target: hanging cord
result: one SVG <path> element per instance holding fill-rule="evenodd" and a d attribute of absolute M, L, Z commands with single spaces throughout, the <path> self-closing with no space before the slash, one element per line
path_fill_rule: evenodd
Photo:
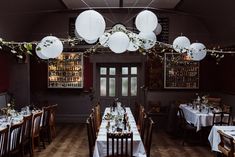
<path fill-rule="evenodd" d="M 116 21 L 118 21 L 116 17 L 116 15 L 115 17 L 111 9 L 110 10 L 110 6 L 109 3 L 105 0 L 104 1 L 106 5 L 109 9 L 108 9 L 111 15 L 114 19 Z M 108 20 L 112 22 L 112 24 L 115 24 L 115 22 L 110 19 Z M 106 16 L 106 18 L 107 18 L 107 17 Z"/>
<path fill-rule="evenodd" d="M 80 0 L 90 9 L 94 9 L 88 5 L 84 0 Z"/>
<path fill-rule="evenodd" d="M 122 20 L 125 21 L 131 13 L 133 9 L 139 1 L 140 0 L 135 0 L 135 1 L 130 10 L 128 8 L 128 13 L 127 16 Z M 125 22 L 122 24 L 127 24 Z"/>

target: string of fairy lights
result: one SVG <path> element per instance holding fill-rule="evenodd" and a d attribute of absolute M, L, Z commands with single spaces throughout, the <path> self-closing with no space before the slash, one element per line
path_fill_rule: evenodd
<path fill-rule="evenodd" d="M 180 36 L 175 39 L 172 44 L 161 42 L 156 40 L 156 35 L 160 34 L 161 29 L 161 25 L 157 23 L 157 18 L 155 14 L 147 10 L 142 11 L 137 15 L 135 23 L 137 28 L 140 32 L 137 34 L 130 31 L 122 25 L 118 24 L 111 28 L 112 29 L 105 30 L 105 22 L 101 14 L 93 10 L 88 10 L 81 13 L 77 18 L 75 24 L 75 37 L 62 38 L 58 38 L 54 36 L 49 36 L 45 37 L 40 41 L 22 42 L 10 41 L 6 41 L 0 38 L 0 48 L 15 55 L 16 57 L 21 58 L 25 55 L 31 55 L 36 56 L 40 59 L 45 60 L 53 58 L 56 59 L 63 51 L 63 45 L 69 45 L 70 48 L 79 48 L 84 40 L 89 46 L 82 52 L 85 57 L 96 53 L 104 53 L 108 51 L 102 52 L 103 48 L 110 50 L 115 53 L 133 52 L 134 51 L 143 55 L 152 55 L 162 59 L 165 52 L 180 53 L 185 56 L 188 60 L 199 61 L 203 59 L 208 54 L 215 58 L 218 63 L 226 55 L 235 53 L 233 49 L 215 47 L 211 49 L 206 48 L 202 43 L 192 43 L 191 45 L 188 38 L 184 36 Z"/>

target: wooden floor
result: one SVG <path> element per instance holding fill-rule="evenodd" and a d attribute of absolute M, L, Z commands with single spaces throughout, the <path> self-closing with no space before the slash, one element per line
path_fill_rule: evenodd
<path fill-rule="evenodd" d="M 57 136 L 50 145 L 46 145 L 46 149 L 41 149 L 41 151 L 35 151 L 35 157 L 88 157 L 88 143 L 86 129 L 86 124 L 57 124 Z M 210 151 L 210 147 L 208 145 L 200 146 L 202 145 L 188 144 L 186 142 L 185 146 L 182 146 L 182 142 L 181 138 L 169 135 L 163 131 L 155 129 L 153 132 L 153 136 L 151 152 L 151 157 L 212 157 L 215 155 Z"/>

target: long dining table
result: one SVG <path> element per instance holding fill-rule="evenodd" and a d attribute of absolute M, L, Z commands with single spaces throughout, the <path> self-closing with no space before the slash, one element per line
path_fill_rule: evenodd
<path fill-rule="evenodd" d="M 103 116 L 100 128 L 98 134 L 95 144 L 94 152 L 93 157 L 103 157 L 107 155 L 107 130 L 106 125 L 107 127 L 108 120 L 106 120 L 105 115 L 107 115 L 107 113 L 110 113 L 115 116 L 118 113 L 116 112 L 112 112 L 109 107 L 107 108 L 106 108 Z M 144 146 L 137 128 L 135 120 L 130 108 L 128 107 L 126 107 L 126 111 L 129 121 L 130 127 L 130 131 L 134 132 L 133 133 L 133 156 L 138 157 L 146 157 L 146 154 Z M 110 128 L 112 128 L 112 125 L 114 125 L 114 121 L 111 120 L 110 122 L 111 126 Z"/>

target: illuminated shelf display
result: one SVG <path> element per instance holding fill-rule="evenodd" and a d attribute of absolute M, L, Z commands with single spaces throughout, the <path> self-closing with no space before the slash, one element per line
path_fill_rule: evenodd
<path fill-rule="evenodd" d="M 194 61 L 190 61 L 185 58 L 182 54 L 176 53 L 165 53 L 164 60 L 164 88 L 167 89 L 198 89 L 199 87 L 199 62 Z"/>
<path fill-rule="evenodd" d="M 82 54 L 78 53 L 75 53 L 65 52 L 61 54 L 57 59 L 49 60 L 48 65 L 48 88 L 82 88 L 83 86 L 83 58 Z"/>

